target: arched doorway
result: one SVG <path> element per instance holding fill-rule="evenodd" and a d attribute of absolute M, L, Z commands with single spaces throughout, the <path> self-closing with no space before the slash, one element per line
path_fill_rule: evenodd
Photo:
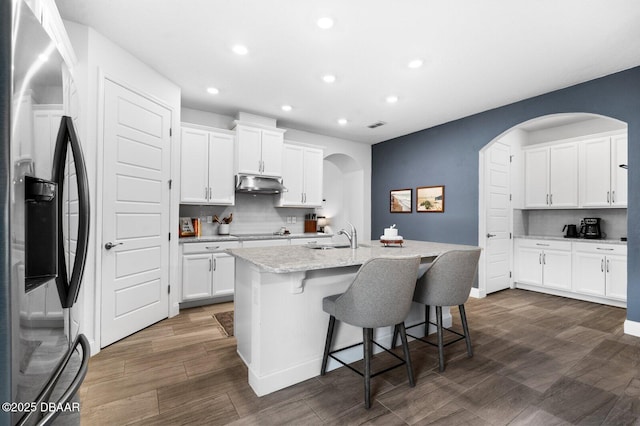
<path fill-rule="evenodd" d="M 473 290 L 472 296 L 480 297 L 503 288 L 514 287 L 513 237 L 519 235 L 527 235 L 533 226 L 536 232 L 556 233 L 562 237 L 562 226 L 576 216 L 593 214 L 593 210 L 577 209 L 526 209 L 524 201 L 524 162 L 521 149 L 541 144 L 547 144 L 553 141 L 578 139 L 591 135 L 604 134 L 627 130 L 627 124 L 616 119 L 595 114 L 579 113 L 570 113 L 541 116 L 516 125 L 491 141 L 479 151 L 479 206 L 478 241 L 484 252 L 479 265 L 479 277 L 478 288 Z M 616 223 L 615 234 L 626 233 L 626 208 L 622 209 L 601 209 L 596 213 L 609 215 L 611 223 Z"/>

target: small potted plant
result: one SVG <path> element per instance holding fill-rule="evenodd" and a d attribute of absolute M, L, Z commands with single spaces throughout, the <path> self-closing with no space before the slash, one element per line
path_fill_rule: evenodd
<path fill-rule="evenodd" d="M 232 221 L 233 216 L 232 212 L 229 216 L 221 219 L 216 215 L 214 215 L 213 220 L 213 221 L 218 223 L 219 224 L 218 229 L 218 234 L 221 235 L 228 235 L 229 233 L 230 228 L 230 224 Z"/>

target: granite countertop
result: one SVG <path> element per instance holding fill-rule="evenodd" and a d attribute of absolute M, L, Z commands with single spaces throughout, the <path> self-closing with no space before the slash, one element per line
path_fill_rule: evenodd
<path fill-rule="evenodd" d="M 478 248 L 474 246 L 407 240 L 405 240 L 402 246 L 396 245 L 386 247 L 377 240 L 362 243 L 355 251 L 350 248 L 334 248 L 322 250 L 309 248 L 304 246 L 283 246 L 260 248 L 239 248 L 229 249 L 225 251 L 236 257 L 252 263 L 267 272 L 278 273 L 285 273 L 350 266 L 360 265 L 370 258 L 382 256 L 406 256 L 419 255 L 423 257 L 434 257 L 446 251 L 457 249 L 473 249 Z"/>
<path fill-rule="evenodd" d="M 317 238 L 327 238 L 332 237 L 332 234 L 318 233 L 304 233 L 279 235 L 281 234 L 257 233 L 253 234 L 249 233 L 244 234 L 217 235 L 194 237 L 185 237 L 179 238 L 179 244 L 186 243 L 211 242 L 222 241 L 239 241 L 258 240 L 281 239 Z"/>
<path fill-rule="evenodd" d="M 628 241 L 622 241 L 618 239 L 596 239 L 574 238 L 565 238 L 562 236 L 551 236 L 529 235 L 517 235 L 513 238 L 525 239 L 548 240 L 556 241 L 579 242 L 583 243 L 604 244 L 609 244 L 626 245 Z"/>

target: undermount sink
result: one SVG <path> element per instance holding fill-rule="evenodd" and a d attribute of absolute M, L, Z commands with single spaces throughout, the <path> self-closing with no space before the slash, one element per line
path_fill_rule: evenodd
<path fill-rule="evenodd" d="M 311 249 L 321 249 L 319 250 L 333 249 L 350 248 L 350 244 L 348 243 L 309 243 L 304 246 Z M 360 243 L 359 247 L 368 247 L 367 245 L 361 244 Z"/>

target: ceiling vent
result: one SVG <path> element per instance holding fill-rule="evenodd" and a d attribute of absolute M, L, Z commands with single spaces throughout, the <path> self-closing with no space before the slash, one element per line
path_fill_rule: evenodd
<path fill-rule="evenodd" d="M 377 122 L 367 126 L 368 128 L 373 129 L 377 128 L 378 127 L 382 126 L 386 124 L 386 122 L 380 121 Z"/>

